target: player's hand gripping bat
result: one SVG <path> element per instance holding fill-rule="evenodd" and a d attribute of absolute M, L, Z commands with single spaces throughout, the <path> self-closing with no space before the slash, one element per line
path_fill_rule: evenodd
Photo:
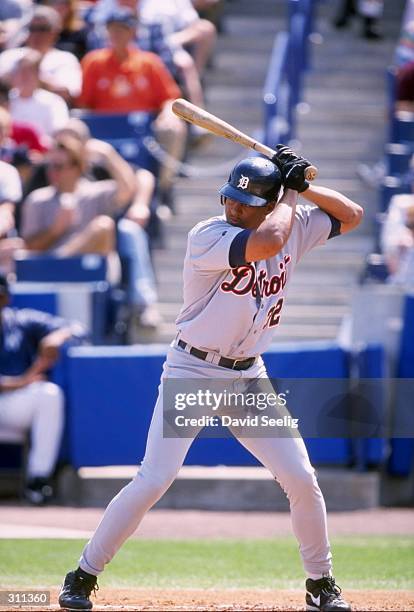
<path fill-rule="evenodd" d="M 224 137 L 245 147 L 250 148 L 258 152 L 271 159 L 276 155 L 276 151 L 254 139 L 236 128 L 230 124 L 223 121 L 216 116 L 193 104 L 179 97 L 173 102 L 172 109 L 175 114 L 186 121 L 199 126 L 209 131 L 218 136 Z M 307 181 L 313 181 L 316 177 L 318 173 L 318 169 L 314 165 L 309 165 L 304 172 L 304 176 Z"/>

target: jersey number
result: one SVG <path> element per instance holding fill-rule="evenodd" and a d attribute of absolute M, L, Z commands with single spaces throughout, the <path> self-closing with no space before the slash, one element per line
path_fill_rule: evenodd
<path fill-rule="evenodd" d="M 271 307 L 268 312 L 266 322 L 263 328 L 264 329 L 267 327 L 273 327 L 278 325 L 280 321 L 280 314 L 282 309 L 284 298 L 280 298 L 276 304 L 276 305 Z"/>

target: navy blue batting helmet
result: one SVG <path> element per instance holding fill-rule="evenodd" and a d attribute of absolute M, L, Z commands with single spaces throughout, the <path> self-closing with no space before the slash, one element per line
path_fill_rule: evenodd
<path fill-rule="evenodd" d="M 255 207 L 262 207 L 273 201 L 277 201 L 282 184 L 282 178 L 279 170 L 271 160 L 260 157 L 250 157 L 244 159 L 237 163 L 231 172 L 227 183 L 224 184 L 219 191 L 221 195 L 225 196 L 244 204 Z"/>

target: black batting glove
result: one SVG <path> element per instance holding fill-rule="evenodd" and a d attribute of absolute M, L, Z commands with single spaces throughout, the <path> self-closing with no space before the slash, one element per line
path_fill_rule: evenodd
<path fill-rule="evenodd" d="M 285 145 L 277 145 L 275 154 L 272 158 L 273 163 L 278 167 L 281 173 L 284 187 L 297 191 L 300 193 L 304 191 L 309 187 L 309 183 L 305 178 L 305 170 L 312 164 L 305 158 L 300 156 L 287 146 Z"/>
<path fill-rule="evenodd" d="M 277 165 L 280 170 L 286 165 L 297 163 L 306 162 L 310 167 L 311 163 L 307 159 L 301 156 L 294 152 L 291 148 L 286 145 L 278 144 L 275 149 L 276 153 L 272 158 L 273 163 Z"/>
<path fill-rule="evenodd" d="M 309 182 L 305 178 L 305 172 L 310 164 L 301 162 L 298 162 L 291 165 L 286 164 L 283 169 L 282 174 L 282 180 L 284 187 L 294 190 L 300 193 L 304 192 L 309 186 Z"/>

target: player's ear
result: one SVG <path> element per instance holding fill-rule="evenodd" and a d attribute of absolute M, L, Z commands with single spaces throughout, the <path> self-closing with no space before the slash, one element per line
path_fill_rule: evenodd
<path fill-rule="evenodd" d="M 271 201 L 273 202 L 269 202 L 266 206 L 266 214 L 267 214 L 271 213 L 274 209 L 276 205 L 276 201 Z"/>

